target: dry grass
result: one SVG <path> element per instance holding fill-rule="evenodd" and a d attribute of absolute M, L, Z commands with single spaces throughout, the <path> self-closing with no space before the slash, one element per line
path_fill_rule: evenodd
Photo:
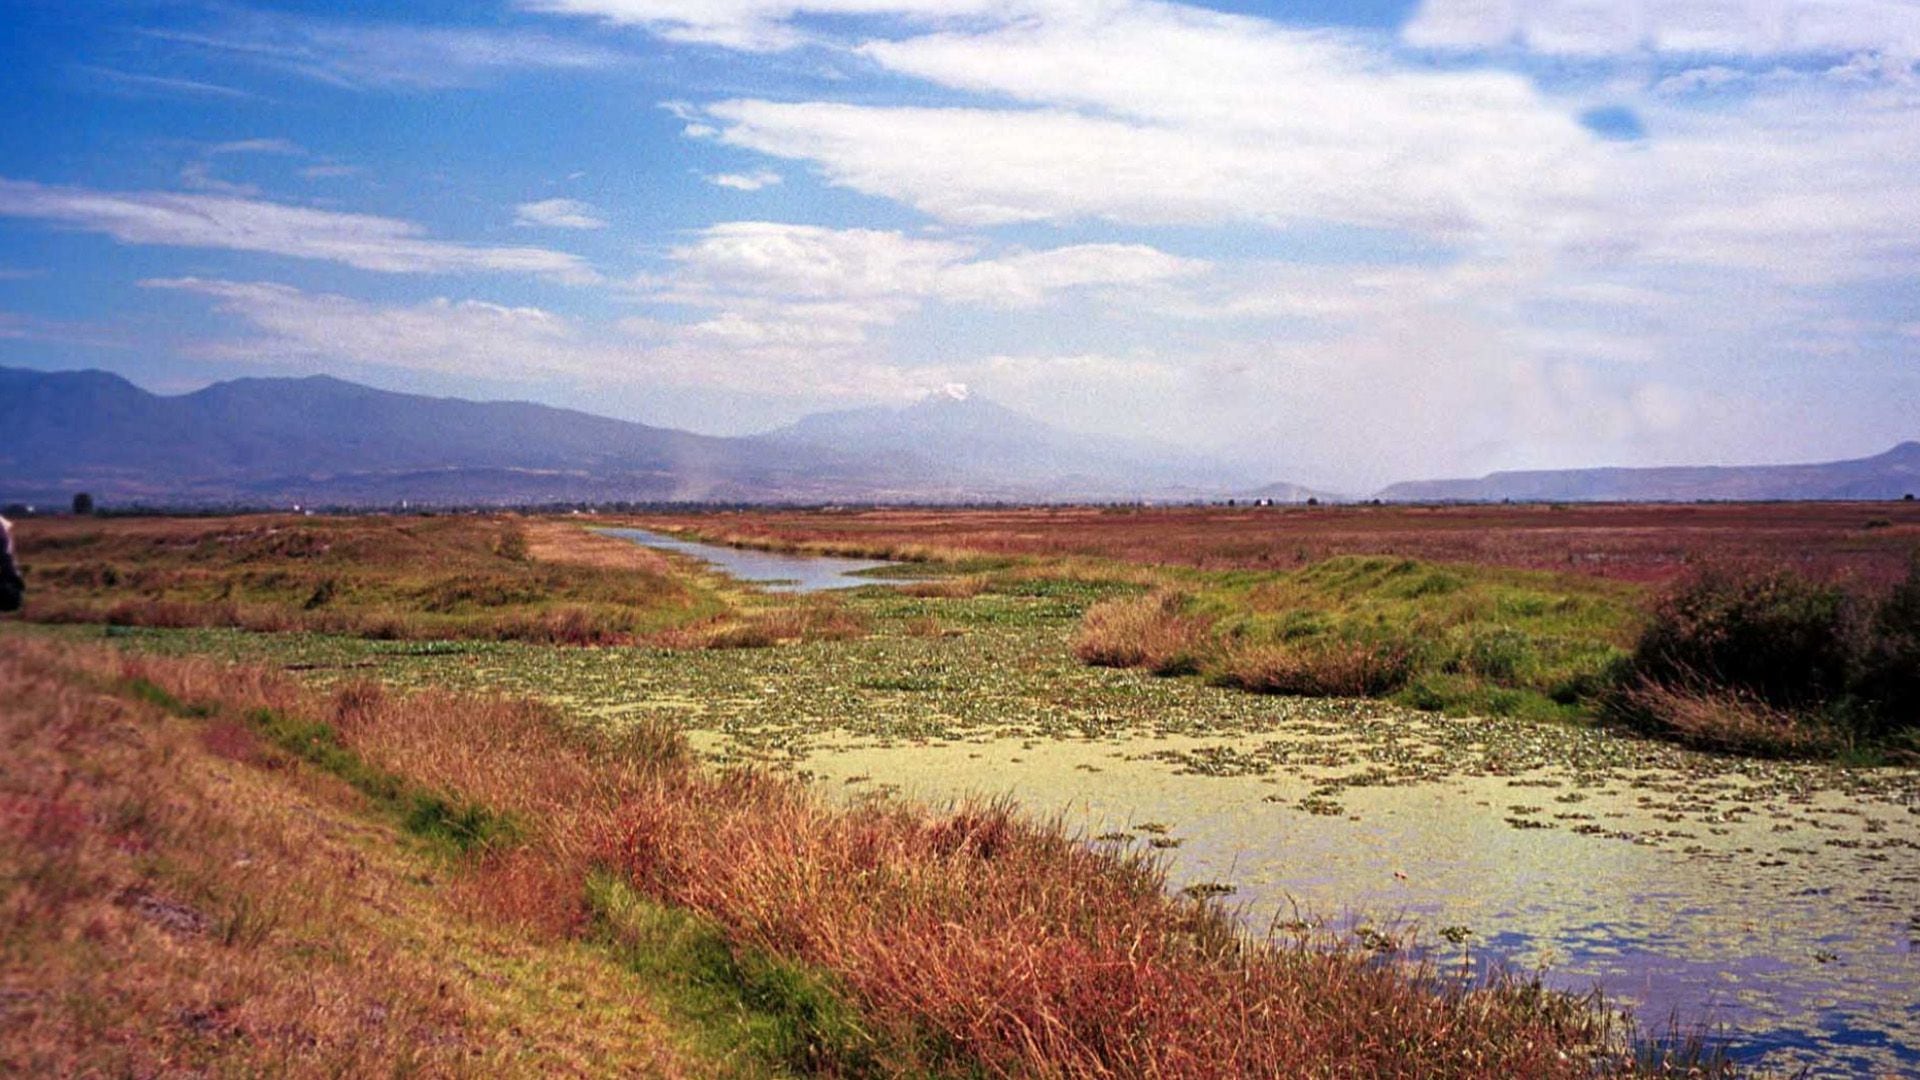
<path fill-rule="evenodd" d="M 522 520 L 518 525 L 524 536 L 527 557 L 535 561 L 597 568 L 607 570 L 627 570 L 672 577 L 674 570 L 671 561 L 658 551 L 626 540 L 594 531 L 578 519 L 535 519 Z"/>
<path fill-rule="evenodd" d="M 1383 506 L 1138 508 L 884 509 L 853 511 L 758 510 L 714 515 L 649 515 L 635 523 L 745 546 L 895 558 L 928 557 L 950 562 L 981 558 L 1087 556 L 1121 561 L 1227 570 L 1284 570 L 1342 555 L 1388 555 L 1433 561 L 1563 571 L 1633 581 L 1666 581 L 1702 555 L 1750 556 L 1822 572 L 1842 571 L 1881 584 L 1898 580 L 1920 538 L 1920 503 L 1802 504 Z"/>
<path fill-rule="evenodd" d="M 688 1076 L 646 1002 L 619 968 L 578 945 L 545 943 L 466 915 L 435 860 L 410 851 L 355 812 L 356 795 L 331 778 L 295 768 L 243 722 L 186 720 L 102 690 L 126 672 L 113 654 L 46 646 L 8 636 L 0 647 L 0 866 L 0 1073 L 23 1076 L 133 1075 L 597 1075 L 615 1071 Z M 180 691 L 208 689 L 258 702 L 297 703 L 299 691 L 256 672 L 177 662 L 165 673 Z"/>
<path fill-rule="evenodd" d="M 34 519 L 18 528 L 19 551 L 30 581 L 24 617 L 34 621 L 168 627 L 230 627 L 263 632 L 304 631 L 389 639 L 481 638 L 583 645 L 614 644 L 723 611 L 721 602 L 652 552 L 564 521 L 472 516 L 335 518 L 262 515 L 230 518 Z"/>
<path fill-rule="evenodd" d="M 1828 756 L 1847 748 L 1842 732 L 1830 723 L 1823 723 L 1769 704 L 1754 695 L 1729 688 L 1690 688 L 1643 680 L 1622 691 L 1622 705 L 1632 713 L 1637 726 L 1682 743 L 1708 750 L 1781 757 Z"/>
<path fill-rule="evenodd" d="M 647 727 L 618 739 L 570 730 L 544 707 L 499 699 L 430 694 L 402 698 L 362 683 L 320 698 L 277 674 L 200 662 L 129 658 L 71 648 L 58 662 L 119 685 L 153 685 L 187 711 L 211 712 L 200 739 L 226 757 L 251 755 L 246 732 L 219 721 L 265 709 L 303 725 L 325 724 L 357 761 L 490 808 L 522 825 L 517 845 L 491 850 L 455 895 L 537 940 L 589 933 L 599 917 L 585 885 L 608 873 L 639 896 L 718 929 L 735 955 L 766 955 L 820 974 L 858 1010 L 840 1043 L 807 1046 L 797 1061 L 825 1074 L 926 1075 L 954 1071 L 1009 1077 L 1589 1077 L 1617 1066 L 1621 1030 L 1589 1004 L 1513 983 L 1464 988 L 1417 969 L 1319 943 L 1250 941 L 1215 907 L 1169 895 L 1159 866 L 1027 820 L 1003 803 L 938 812 L 882 801 L 835 809 L 799 783 L 759 772 L 709 773 L 691 765 L 672 731 Z M 456 1026 L 438 992 L 391 983 L 423 1025 Z M 344 1071 L 382 1063 L 398 1044 L 342 1045 Z M 32 835 L 58 834 L 65 810 L 36 811 Z M 316 883 L 316 910 L 341 903 Z M 387 987 L 384 975 L 353 984 L 361 992 Z M 406 1044 L 418 1053 L 437 1053 L 437 1044 L 415 1038 Z M 215 844 L 210 864 L 232 855 Z"/>
<path fill-rule="evenodd" d="M 705 649 L 762 648 L 800 641 L 837 641 L 863 636 L 871 627 L 865 616 L 829 598 L 809 596 L 784 606 L 740 615 L 718 617 L 704 622 L 671 629 L 652 636 L 650 643 L 669 649 Z"/>
<path fill-rule="evenodd" d="M 1215 676 L 1221 683 L 1256 692 L 1310 696 L 1374 697 L 1388 695 L 1404 687 L 1414 672 L 1413 658 L 1406 648 L 1396 643 L 1334 640 L 1314 643 L 1303 647 L 1278 644 L 1255 645 L 1228 653 Z"/>
<path fill-rule="evenodd" d="M 1101 602 L 1088 610 L 1072 643 L 1073 652 L 1085 663 L 1115 667 L 1142 668 L 1163 676 L 1196 672 L 1211 644 L 1211 619 L 1185 614 L 1188 598 L 1176 592 L 1161 592 Z"/>

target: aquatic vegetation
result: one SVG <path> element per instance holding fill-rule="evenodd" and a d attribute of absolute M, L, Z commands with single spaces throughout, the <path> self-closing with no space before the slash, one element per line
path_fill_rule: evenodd
<path fill-rule="evenodd" d="M 1285 583 L 1254 607 L 1246 598 L 1289 573 L 1222 574 L 1074 559 L 969 570 L 966 590 L 870 589 L 833 597 L 860 632 L 831 640 L 789 640 L 774 649 L 690 650 L 641 645 L 579 650 L 497 640 L 385 641 L 297 632 L 263 635 L 227 629 L 34 628 L 35 637 L 100 638 L 139 654 L 209 654 L 290 670 L 305 684 L 332 689 L 377 678 L 404 701 L 414 690 L 528 694 L 549 701 L 566 721 L 668 747 L 683 729 L 706 762 L 815 777 L 832 805 L 944 800 L 1021 785 L 1021 801 L 1045 814 L 1073 799 L 1108 800 L 1106 814 L 1086 819 L 1086 846 L 1164 860 L 1174 889 L 1234 882 L 1234 904 L 1258 925 L 1287 896 L 1315 897 L 1301 925 L 1332 930 L 1341 911 L 1403 912 L 1409 899 L 1451 889 L 1442 906 L 1422 909 L 1429 926 L 1473 927 L 1473 972 L 1504 959 L 1556 965 L 1548 984 L 1582 992 L 1589 971 L 1662 986 L 1654 1013 L 1736 995 L 1761 1047 L 1802 1039 L 1841 1013 L 1862 1030 L 1903 1039 L 1911 1023 L 1873 1011 L 1898 964 L 1874 951 L 1880 932 L 1908 917 L 1920 792 L 1911 772 L 1718 757 L 1592 725 L 1549 722 L 1578 712 L 1539 690 L 1510 687 L 1537 674 L 1540 637 L 1576 637 L 1606 624 L 1609 611 L 1638 611 L 1637 589 L 1600 582 L 1593 598 L 1563 605 L 1559 575 L 1481 577 L 1475 569 L 1374 561 L 1314 580 L 1323 609 L 1289 618 Z M 1072 648 L 1084 615 L 1099 604 L 1174 594 L 1188 598 L 1173 614 L 1270 628 L 1279 641 L 1343 640 L 1425 606 L 1460 605 L 1455 661 L 1417 672 L 1391 700 L 1254 695 L 1195 679 L 1083 664 Z M 1733 894 L 1781 921 L 1792 888 L 1839 880 L 1852 922 L 1817 921 L 1819 944 L 1841 960 L 1817 965 L 1797 950 L 1779 970 L 1712 983 L 1776 955 L 1713 906 Z M 578 932 L 597 918 L 521 845 L 490 858 L 488 889 L 529 924 Z M 1395 831 L 1411 816 L 1468 828 L 1485 873 L 1464 883 L 1404 853 L 1428 849 Z M 1658 897 L 1686 897 L 1687 912 L 1603 906 L 1615 872 L 1631 868 L 1651 882 L 1690 883 Z M 1524 880 L 1560 866 L 1584 868 L 1598 895 L 1575 901 L 1525 893 Z M 1792 1041 L 1785 1062 L 1887 1062 L 1870 1048 L 1827 1049 Z M 1454 965 L 1467 944 L 1441 933 L 1392 956 Z M 741 614 L 778 605 L 675 565 Z M 1438 698 L 1434 712 L 1399 707 L 1415 692 Z M 685 909 L 637 892 L 638 901 L 682 917 Z M 736 933 L 701 915 L 697 936 Z M 1502 896 L 1502 908 L 1472 900 L 1475 888 Z M 1839 1012 L 1799 1013 L 1831 995 Z M 1179 797 L 1156 803 L 1130 801 L 1164 789 Z"/>
<path fill-rule="evenodd" d="M 1610 1012 L 1523 981 L 1442 981 L 1420 966 L 1382 965 L 1330 941 L 1292 947 L 1252 939 L 1210 903 L 1170 894 L 1158 863 L 1091 844 L 997 804 L 973 804 L 942 814 L 888 799 L 834 808 L 803 785 L 759 770 L 706 771 L 656 734 L 636 744 L 575 727 L 541 706 L 432 692 L 402 698 L 367 682 L 324 696 L 267 670 L 114 653 L 94 647 L 37 644 L 23 650 L 57 677 L 95 679 L 194 723 L 269 711 L 293 731 L 332 731 L 331 746 L 360 766 L 506 813 L 527 827 L 511 846 L 452 866 L 470 902 L 530 931 L 607 944 L 640 973 L 662 977 L 639 958 L 657 944 L 759 1008 L 767 1046 L 788 1065 L 840 1075 L 1037 1074 L 1223 1077 L 1334 1073 L 1379 1076 L 1579 1076 L 1631 1070 L 1632 1046 Z M 162 901 L 140 903 L 171 919 Z M 242 928 L 241 940 L 271 938 Z"/>

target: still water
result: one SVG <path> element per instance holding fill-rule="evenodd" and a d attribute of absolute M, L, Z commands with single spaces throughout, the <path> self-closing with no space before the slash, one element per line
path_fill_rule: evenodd
<path fill-rule="evenodd" d="M 770 591 L 804 593 L 882 584 L 896 584 L 919 580 L 911 577 L 875 578 L 867 575 L 871 570 L 906 565 L 895 561 L 802 555 L 744 549 L 685 540 L 648 530 L 633 528 L 606 528 L 598 531 L 649 547 L 676 552 L 697 558 L 739 580 L 756 584 Z"/>
<path fill-rule="evenodd" d="M 1313 801 L 1325 778 L 1297 768 L 1262 776 L 1211 775 L 1177 767 L 1182 742 L 991 740 L 954 744 L 817 746 L 805 766 L 831 788 L 855 792 L 880 786 L 926 802 L 1001 792 L 1102 842 L 1161 849 L 1176 886 L 1223 886 L 1255 929 L 1302 917 L 1340 933 L 1368 928 L 1406 934 L 1443 966 L 1484 971 L 1487 962 L 1543 974 L 1548 984 L 1579 993 L 1597 987 L 1658 1034 L 1671 1020 L 1718 1029 L 1739 1061 L 1815 1076 L 1920 1076 L 1920 817 L 1901 801 L 1729 781 L 1709 793 L 1677 776 L 1614 776 L 1602 781 L 1551 768 L 1518 775 L 1437 777 L 1419 783 L 1345 787 L 1336 806 Z"/>
<path fill-rule="evenodd" d="M 1736 1059 L 1774 1075 L 1920 1078 L 1920 772 L 1715 758 L 1580 727 L 1411 713 L 1382 704 L 1273 698 L 1080 665 L 1067 649 L 1064 630 L 986 618 L 952 637 L 872 639 L 736 655 L 676 654 L 658 668 L 625 663 L 593 710 L 609 717 L 655 713 L 684 724 L 707 755 L 797 769 L 848 799 L 882 791 L 930 803 L 1009 794 L 1031 813 L 1059 817 L 1092 842 L 1160 852 L 1174 886 L 1221 890 L 1254 930 L 1302 919 L 1330 932 L 1396 935 L 1444 967 L 1479 972 L 1496 963 L 1634 1009 L 1644 1031 L 1703 1025 L 1720 1032 Z M 685 542 L 640 530 L 606 530 L 641 543 L 696 555 L 741 578 L 795 590 L 875 584 L 857 573 L 885 562 L 769 554 Z M 600 679 L 573 679 L 585 706 Z"/>

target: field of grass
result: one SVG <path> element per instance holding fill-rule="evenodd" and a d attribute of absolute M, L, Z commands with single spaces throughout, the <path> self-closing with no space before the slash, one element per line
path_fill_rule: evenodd
<path fill-rule="evenodd" d="M 692 530 L 719 541 L 780 549 L 901 558 L 1090 557 L 1128 563 L 1226 570 L 1287 570 L 1344 555 L 1388 556 L 1426 561 L 1544 570 L 1643 582 L 1668 580 L 1702 557 L 1760 559 L 1826 576 L 1847 575 L 1884 585 L 1899 579 L 1920 539 L 1920 503 L 1777 504 L 1241 507 L 1149 508 L 882 509 L 834 511 L 751 510 L 718 514 L 653 514 L 634 520 L 646 528 Z"/>
<path fill-rule="evenodd" d="M 1250 937 L 1205 891 L 1170 893 L 1158 848 L 1077 837 L 1001 802 L 935 811 L 888 798 L 832 798 L 804 785 L 809 746 L 1100 744 L 1205 777 L 1278 777 L 1309 767 L 1307 782 L 1267 792 L 1307 815 L 1344 815 L 1350 792 L 1561 768 L 1584 792 L 1667 777 L 1639 799 L 1658 825 L 1592 820 L 1576 831 L 1660 847 L 1682 816 L 1728 812 L 1684 793 L 1732 791 L 1786 805 L 1816 787 L 1882 800 L 1903 796 L 1906 773 L 1720 759 L 1588 723 L 1596 687 L 1657 611 L 1655 586 L 1581 574 L 1397 557 L 1335 556 L 1302 567 L 1252 570 L 952 549 L 919 551 L 935 580 L 829 598 L 784 599 L 744 590 L 682 561 L 553 518 L 39 520 L 21 531 L 43 624 L 0 628 L 0 672 L 24 697 L 0 700 L 9 746 L 25 749 L 0 768 L 7 910 L 33 929 L 9 941 L 0 1018 L 25 1068 L 778 1075 L 1590 1075 L 1626 1069 L 1629 1029 L 1594 1005 L 1522 980 L 1464 985 L 1360 937 Z M 424 980 L 452 978 L 417 1029 L 434 1035 L 348 1046 L 359 1003 L 323 1014 L 324 1034 L 292 1021 L 284 986 L 252 1005 L 248 980 L 303 964 L 317 941 L 353 990 L 411 1001 Z M 602 604 L 629 622 L 593 649 L 497 628 L 546 606 Z M 468 598 L 444 611 L 431 604 L 463 581 L 553 584 L 561 593 L 493 606 Z M 80 961 L 135 971 L 145 997 L 82 978 Z M 312 610 L 294 602 L 322 574 L 350 586 Z M 197 618 L 143 621 L 115 609 L 184 604 Z M 570 973 L 565 1009 L 536 989 L 557 964 Z M 281 883 L 343 875 L 350 883 L 281 897 Z M 698 729 L 712 765 L 695 764 L 678 732 Z M 625 1027 L 602 1027 L 603 1005 L 631 999 Z M 516 958 L 505 984 L 477 949 Z M 506 1045 L 501 1030 L 541 1031 L 534 1048 Z M 274 610 L 286 621 L 253 623 L 220 612 Z M 404 634 L 352 618 L 418 619 Z"/>
<path fill-rule="evenodd" d="M 1259 692 L 1315 696 L 1388 697 L 1413 707 L 1453 712 L 1569 719 L 1583 714 L 1631 646 L 1640 621 L 1640 589 L 1617 582 L 1535 571 L 1427 563 L 1405 558 L 1342 556 L 1287 573 L 1200 573 L 1186 575 L 1139 597 L 1111 600 L 1089 611 L 1075 645 L 1087 662 L 1146 668 L 1161 674 L 1197 673 L 1215 682 Z"/>
<path fill-rule="evenodd" d="M 686 648 L 758 646 L 796 638 L 856 634 L 861 627 L 828 599 L 773 600 L 741 591 L 648 549 L 557 519 L 467 515 L 327 517 L 258 515 L 228 518 L 37 518 L 18 527 L 19 556 L 30 582 L 23 618 L 39 622 L 161 627 L 234 627 L 264 632 L 304 631 L 390 640 L 494 639 L 573 645 L 606 645 L 648 638 Z"/>
<path fill-rule="evenodd" d="M 755 512 L 646 520 L 649 527 L 744 546 L 921 560 L 967 576 L 929 586 L 928 595 L 1017 587 L 1020 582 L 1076 580 L 1141 591 L 1092 606 L 1074 644 L 1085 662 L 1188 676 L 1256 692 L 1321 697 L 1374 697 L 1444 713 L 1590 721 L 1609 715 L 1654 734 L 1733 753 L 1912 758 L 1920 747 L 1920 719 L 1911 706 L 1915 616 L 1840 649 L 1882 674 L 1829 688 L 1828 700 L 1787 704 L 1725 685 L 1645 686 L 1646 634 L 1672 594 L 1709 567 L 1740 567 L 1832 597 L 1841 618 L 1816 636 L 1858 638 L 1844 613 L 1874 610 L 1882 597 L 1920 593 L 1920 515 L 1905 503 L 1870 506 L 1895 516 L 1857 521 L 1860 505 L 1777 505 L 1107 510 L 1077 508 L 959 511 Z M 1798 657 L 1763 643 L 1764 631 L 1748 647 L 1776 656 L 1785 680 L 1814 677 Z M 1308 540 L 1323 551 L 1448 553 L 1474 561 L 1440 561 L 1401 554 L 1331 554 L 1308 562 Z M 909 542 L 938 522 L 943 547 Z M 1293 570 L 1278 549 L 1288 538 L 1300 542 Z M 1889 616 L 1920 607 L 1910 600 L 1887 606 Z"/>
<path fill-rule="evenodd" d="M 657 1075 L 1584 1076 L 1635 1069 L 1623 1027 L 1588 1003 L 1508 980 L 1472 986 L 1322 942 L 1253 941 L 1208 902 L 1169 895 L 1156 863 L 1078 840 L 992 803 L 937 813 L 887 801 L 834 807 L 795 781 L 756 771 L 711 772 L 691 763 L 676 732 L 655 726 L 580 730 L 540 705 L 432 691 L 404 697 L 363 681 L 323 693 L 261 668 L 142 656 L 10 632 L 0 637 L 0 676 L 29 692 L 0 701 L 6 739 L 4 860 L 8 1067 L 21 1070 L 531 1073 L 631 1071 Z"/>

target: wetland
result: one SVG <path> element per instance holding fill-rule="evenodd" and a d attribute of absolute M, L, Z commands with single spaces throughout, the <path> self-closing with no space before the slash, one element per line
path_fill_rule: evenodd
<path fill-rule="evenodd" d="M 861 637 L 760 649 L 559 648 L 495 641 L 388 642 L 318 635 L 108 628 L 122 648 L 271 662 L 322 684 L 374 677 L 396 685 L 525 693 L 555 703 L 583 724 L 616 726 L 671 721 L 714 763 L 792 772 L 846 801 L 1010 796 L 1033 815 L 1059 818 L 1091 844 L 1142 850 L 1166 861 L 1173 886 L 1216 897 L 1257 931 L 1341 933 L 1383 954 L 1428 955 L 1444 970 L 1479 971 L 1492 964 L 1541 974 L 1548 985 L 1634 1007 L 1644 1029 L 1709 1027 L 1743 1065 L 1820 1076 L 1899 1075 L 1920 1065 L 1920 771 L 1713 756 L 1580 723 L 1424 713 L 1381 701 L 1270 696 L 1079 663 L 1070 643 L 1083 612 L 1119 587 L 1040 576 L 1006 580 L 973 596 L 926 596 L 877 585 L 840 594 L 871 628 Z"/>

